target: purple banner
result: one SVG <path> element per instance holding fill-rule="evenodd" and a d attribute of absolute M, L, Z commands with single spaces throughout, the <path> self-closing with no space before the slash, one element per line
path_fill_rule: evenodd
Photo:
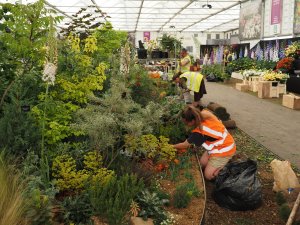
<path fill-rule="evenodd" d="M 281 22 L 282 3 L 282 0 L 272 0 L 271 11 L 271 25 L 278 24 L 282 23 Z"/>
<path fill-rule="evenodd" d="M 144 42 L 146 42 L 150 41 L 150 32 L 144 32 L 143 34 Z"/>

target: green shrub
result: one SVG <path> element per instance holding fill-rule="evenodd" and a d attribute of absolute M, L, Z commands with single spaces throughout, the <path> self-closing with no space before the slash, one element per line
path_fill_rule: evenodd
<path fill-rule="evenodd" d="M 88 224 L 92 224 L 90 219 L 92 214 L 92 208 L 87 194 L 83 193 L 82 194 L 74 196 L 69 196 L 65 198 L 61 204 L 63 211 L 63 218 L 65 223 L 68 224 L 74 223 L 75 224 L 80 224 L 84 225 Z"/>
<path fill-rule="evenodd" d="M 204 65 L 201 70 L 201 72 L 202 74 L 207 76 L 211 74 L 218 78 L 217 79 L 222 81 L 229 78 L 231 76 L 227 74 L 226 74 L 224 70 L 225 70 L 224 66 L 220 64 L 214 64 L 210 65 Z"/>
<path fill-rule="evenodd" d="M 151 217 L 154 221 L 154 225 L 159 224 L 163 221 L 167 219 L 168 216 L 163 208 L 163 206 L 169 203 L 169 200 L 160 198 L 158 194 L 155 192 L 151 192 L 147 190 L 143 190 L 139 196 L 138 195 L 137 201 L 140 206 L 141 210 L 138 215 L 143 218 L 145 220 Z"/>
<path fill-rule="evenodd" d="M 32 225 L 48 225 L 52 224 L 52 215 L 51 211 L 53 207 L 54 198 L 57 191 L 51 183 L 48 187 L 42 180 L 40 169 L 40 158 L 31 151 L 29 151 L 23 163 L 22 167 L 23 171 L 22 175 L 25 180 L 26 178 L 26 187 L 24 191 L 24 197 L 26 201 L 26 218 L 30 223 Z"/>
<path fill-rule="evenodd" d="M 279 209 L 279 214 L 281 219 L 286 222 L 288 219 L 291 212 L 291 210 L 288 205 L 287 203 L 283 204 L 282 204 Z"/>
<path fill-rule="evenodd" d="M 137 103 L 143 106 L 145 106 L 151 101 L 157 101 L 158 98 L 159 100 L 159 91 L 153 79 L 149 77 L 147 71 L 144 70 L 144 68 L 138 65 L 135 65 L 129 73 L 128 81 L 131 92 L 132 99 Z"/>
<path fill-rule="evenodd" d="M 256 65 L 256 61 L 253 59 L 246 57 L 244 58 L 240 58 L 231 62 L 227 64 L 226 69 L 225 69 L 227 74 L 231 75 L 232 72 L 243 70 L 256 68 L 255 67 Z"/>
<path fill-rule="evenodd" d="M 277 62 L 265 60 L 260 60 L 256 61 L 256 69 L 267 70 L 273 70 L 276 66 Z"/>
<path fill-rule="evenodd" d="M 183 123 L 181 120 L 177 120 L 176 122 L 171 123 L 167 123 L 163 125 L 160 126 L 159 131 L 159 135 L 161 135 L 169 138 L 171 143 L 177 143 L 184 140 L 186 136 L 186 131 Z"/>
<path fill-rule="evenodd" d="M 192 198 L 192 193 L 187 190 L 184 186 L 180 186 L 182 187 L 177 188 L 174 194 L 174 206 L 177 208 L 186 208 L 189 204 Z"/>
<path fill-rule="evenodd" d="M 193 196 L 198 197 L 202 194 L 201 193 L 198 189 L 194 181 L 192 181 L 177 187 L 175 192 L 174 195 L 174 206 L 177 208 L 186 208 L 190 202 Z"/>
<path fill-rule="evenodd" d="M 279 206 L 284 205 L 282 204 L 286 203 L 286 200 L 283 193 L 281 192 L 277 192 L 276 195 L 276 201 Z"/>
<path fill-rule="evenodd" d="M 96 214 L 98 214 L 106 218 L 110 225 L 120 225 L 124 221 L 124 217 L 130 208 L 130 203 L 143 188 L 143 183 L 141 180 L 137 180 L 136 176 L 132 175 L 124 175 L 118 179 L 115 177 L 105 186 L 97 184 L 89 189 L 89 197 L 93 208 Z"/>

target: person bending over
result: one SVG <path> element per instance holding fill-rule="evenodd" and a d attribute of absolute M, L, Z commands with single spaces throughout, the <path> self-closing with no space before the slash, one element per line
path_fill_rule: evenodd
<path fill-rule="evenodd" d="M 213 114 L 207 110 L 203 110 L 201 111 L 193 106 L 187 106 L 183 111 L 181 115 L 184 123 L 188 126 L 194 128 L 192 132 L 188 138 L 184 142 L 173 145 L 174 148 L 179 149 L 184 149 L 190 147 L 191 145 L 195 145 L 200 147 L 202 145 L 206 150 L 201 157 L 200 162 L 201 166 L 204 171 L 204 177 L 208 180 L 213 180 L 218 174 L 221 169 L 226 165 L 228 161 L 232 158 L 236 151 L 236 146 L 233 138 L 219 119 Z"/>

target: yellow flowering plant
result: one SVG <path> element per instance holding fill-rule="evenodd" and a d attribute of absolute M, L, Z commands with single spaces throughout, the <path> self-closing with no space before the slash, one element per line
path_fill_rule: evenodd
<path fill-rule="evenodd" d="M 280 71 L 276 72 L 271 70 L 267 71 L 262 75 L 263 80 L 268 81 L 282 81 L 286 80 L 289 76 L 288 74 L 283 73 Z"/>
<path fill-rule="evenodd" d="M 285 47 L 285 52 L 284 52 L 286 57 L 292 57 L 296 58 L 299 57 L 300 53 L 300 42 L 296 41 L 297 42 L 294 42 L 286 48 Z"/>

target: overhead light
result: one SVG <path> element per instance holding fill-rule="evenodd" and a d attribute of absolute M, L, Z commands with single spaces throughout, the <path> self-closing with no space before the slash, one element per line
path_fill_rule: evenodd
<path fill-rule="evenodd" d="M 210 4 L 208 4 L 208 0 L 207 1 L 207 3 L 203 5 L 202 4 L 202 8 L 207 8 L 211 9 L 212 7 L 212 5 Z"/>
<path fill-rule="evenodd" d="M 213 6 L 209 4 L 206 4 L 202 5 L 202 8 L 207 8 L 211 9 L 212 7 Z"/>

